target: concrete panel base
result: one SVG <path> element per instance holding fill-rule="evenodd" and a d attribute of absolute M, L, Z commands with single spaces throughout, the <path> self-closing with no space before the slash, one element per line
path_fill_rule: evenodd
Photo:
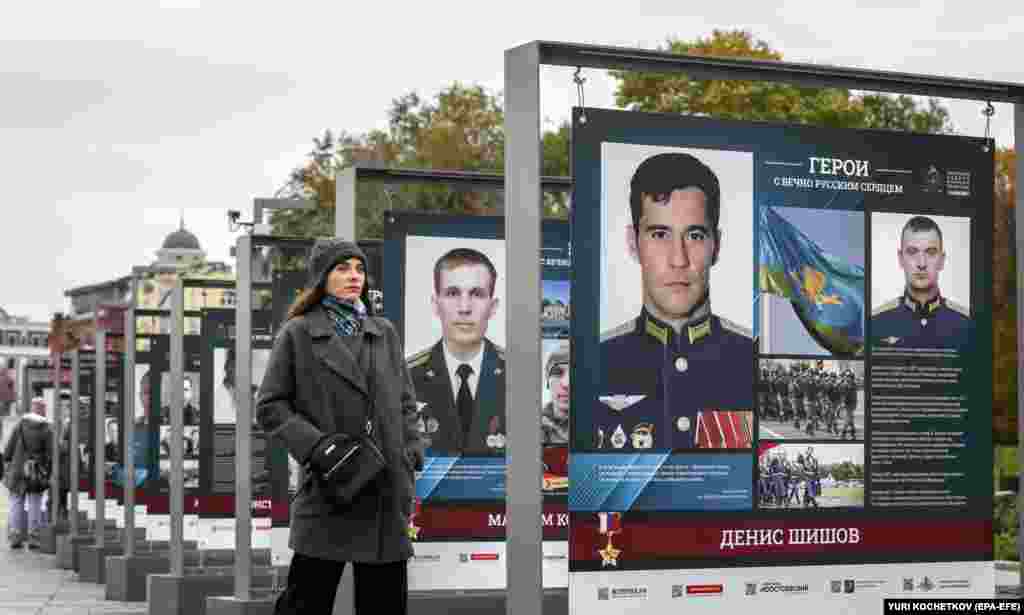
<path fill-rule="evenodd" d="M 148 615 L 206 615 L 207 598 L 232 596 L 234 592 L 234 570 L 227 568 L 190 571 L 186 570 L 186 576 L 176 576 L 169 574 L 149 575 L 147 593 L 149 605 Z M 263 599 L 272 585 L 273 575 L 270 570 L 254 568 L 252 582 L 256 599 Z"/>
<path fill-rule="evenodd" d="M 206 599 L 211 596 L 227 596 L 233 594 L 234 578 L 228 575 L 216 576 L 195 575 L 177 576 L 169 574 L 157 574 L 148 576 L 148 587 L 147 591 L 149 606 L 148 615 L 204 615 L 206 604 Z"/>
<path fill-rule="evenodd" d="M 94 544 L 95 540 L 92 535 L 81 535 L 73 536 L 69 534 L 57 535 L 57 554 L 56 563 L 58 568 L 66 570 L 75 570 L 77 567 L 77 552 L 80 545 L 87 544 Z"/>
<path fill-rule="evenodd" d="M 55 555 L 57 551 L 57 536 L 69 533 L 69 525 L 67 521 L 61 520 L 41 528 L 40 533 L 40 551 L 45 554 Z"/>
<path fill-rule="evenodd" d="M 168 574 L 170 570 L 170 564 L 166 553 L 157 553 L 128 556 L 120 555 L 106 558 L 106 587 L 105 598 L 112 601 L 129 602 L 145 602 L 147 598 L 147 577 L 151 574 Z"/>
<path fill-rule="evenodd" d="M 232 596 L 227 597 L 211 597 L 207 599 L 206 615 L 273 615 L 276 597 L 272 596 L 261 598 L 254 597 L 248 600 L 239 600 Z"/>
<path fill-rule="evenodd" d="M 82 582 L 102 584 L 106 582 L 106 559 L 110 556 L 116 556 L 123 555 L 123 547 L 119 544 L 113 545 L 107 544 L 102 547 L 98 547 L 94 544 L 84 544 L 79 547 L 78 554 L 79 569 L 78 580 Z"/>
<path fill-rule="evenodd" d="M 502 590 L 488 591 L 415 591 L 409 593 L 408 612 L 420 615 L 475 615 L 479 613 L 506 613 L 506 592 Z M 543 614 L 548 615 L 568 615 L 568 589 L 546 589 L 543 595 Z"/>

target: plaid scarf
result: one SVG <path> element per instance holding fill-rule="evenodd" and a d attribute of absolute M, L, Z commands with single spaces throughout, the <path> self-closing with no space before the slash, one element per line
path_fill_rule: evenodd
<path fill-rule="evenodd" d="M 361 300 L 356 300 L 352 303 L 341 301 L 329 294 L 324 296 L 321 302 L 327 314 L 333 323 L 338 336 L 355 335 L 362 331 L 364 321 L 367 316 L 367 311 Z"/>

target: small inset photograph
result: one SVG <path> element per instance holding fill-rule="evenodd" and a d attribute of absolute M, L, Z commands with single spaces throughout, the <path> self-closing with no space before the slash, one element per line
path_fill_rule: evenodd
<path fill-rule="evenodd" d="M 569 337 L 571 313 L 570 294 L 570 280 L 543 280 L 542 285 L 543 289 L 541 311 L 542 337 L 547 338 L 564 339 Z"/>
<path fill-rule="evenodd" d="M 837 443 L 791 444 L 772 442 L 762 442 L 758 448 L 759 474 L 757 485 L 757 500 L 759 509 L 863 508 L 864 504 L 864 444 Z"/>
<path fill-rule="evenodd" d="M 873 213 L 871 218 L 872 248 L 872 310 L 870 322 L 870 334 L 874 349 L 962 349 L 970 343 L 972 314 L 970 297 L 971 271 L 970 255 L 971 245 L 970 219 L 965 217 L 929 216 L 895 213 Z"/>
<path fill-rule="evenodd" d="M 863 439 L 865 419 L 864 361 L 850 360 L 805 358 L 762 358 L 759 362 L 759 371 L 757 384 L 759 436 L 762 440 L 830 439 L 856 441 Z"/>
<path fill-rule="evenodd" d="M 761 354 L 818 355 L 852 357 L 863 353 L 865 318 L 865 213 L 857 211 L 765 206 L 760 207 L 759 232 L 760 327 L 759 338 Z"/>

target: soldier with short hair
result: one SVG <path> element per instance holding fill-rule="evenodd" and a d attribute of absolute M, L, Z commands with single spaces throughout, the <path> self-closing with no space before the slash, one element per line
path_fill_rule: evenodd
<path fill-rule="evenodd" d="M 545 367 L 545 377 L 546 385 L 551 394 L 551 399 L 541 410 L 542 444 L 567 444 L 569 436 L 570 398 L 570 366 L 569 357 L 570 345 L 568 341 L 561 341 L 547 359 Z"/>
<path fill-rule="evenodd" d="M 643 306 L 640 315 L 603 335 L 600 348 L 601 386 L 593 407 L 593 448 L 619 450 L 697 448 L 698 419 L 703 412 L 713 409 L 729 412 L 753 409 L 753 384 L 755 380 L 754 342 L 749 331 L 711 312 L 710 273 L 719 257 L 723 238 L 719 227 L 720 191 L 717 175 L 696 157 L 681 153 L 662 153 L 644 159 L 633 174 L 630 187 L 631 225 L 625 229 L 630 255 L 641 267 Z M 726 417 L 725 424 L 737 423 Z"/>
<path fill-rule="evenodd" d="M 904 272 L 905 286 L 903 295 L 885 304 L 873 311 L 871 322 L 871 335 L 876 346 L 887 348 L 944 348 L 963 349 L 970 340 L 971 319 L 967 309 L 942 296 L 939 286 L 939 276 L 945 266 L 946 258 L 941 230 L 934 220 L 925 216 L 913 216 L 903 227 L 897 254 L 899 265 Z"/>
<path fill-rule="evenodd" d="M 485 336 L 499 301 L 495 296 L 497 273 L 492 261 L 484 253 L 469 248 L 455 248 L 435 261 L 432 308 L 443 329 L 442 338 L 429 347 L 411 356 L 407 364 L 421 405 L 419 423 L 430 444 L 427 454 L 454 455 L 462 453 L 483 454 L 504 454 L 506 438 L 504 350 Z"/>

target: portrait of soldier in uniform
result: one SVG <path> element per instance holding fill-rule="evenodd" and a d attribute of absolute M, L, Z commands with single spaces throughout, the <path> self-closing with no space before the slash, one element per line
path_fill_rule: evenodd
<path fill-rule="evenodd" d="M 922 216 L 913 216 L 903 225 L 897 249 L 897 261 L 903 275 L 904 286 L 902 295 L 873 310 L 871 321 L 871 337 L 876 348 L 946 348 L 961 349 L 968 343 L 971 320 L 968 309 L 944 296 L 940 287 L 940 276 L 947 267 L 947 253 L 942 230 L 933 218 Z M 879 263 L 875 265 L 876 272 L 883 264 Z"/>
<path fill-rule="evenodd" d="M 631 223 L 625 228 L 628 256 L 639 265 L 642 299 L 640 315 L 603 334 L 600 349 L 601 372 L 600 389 L 593 402 L 593 448 L 603 450 L 626 450 L 749 447 L 754 378 L 754 342 L 749 330 L 712 312 L 710 273 L 721 257 L 724 237 L 719 224 L 722 201 L 718 175 L 696 156 L 680 152 L 658 153 L 643 160 L 632 175 L 629 192 Z M 610 280 L 615 294 L 627 293 L 627 280 Z M 721 280 L 721 285 L 751 285 L 749 280 Z M 735 237 L 735 243 L 750 242 L 750 237 Z M 746 416 L 732 416 L 733 411 L 745 411 Z"/>
<path fill-rule="evenodd" d="M 499 301 L 495 295 L 497 272 L 491 260 L 483 252 L 468 248 L 456 248 L 447 252 L 436 261 L 433 272 L 432 312 L 442 326 L 442 339 L 410 357 L 408 363 L 420 406 L 419 426 L 430 442 L 428 454 L 440 455 L 469 454 L 504 454 L 506 443 L 505 390 L 505 351 L 485 336 Z"/>
<path fill-rule="evenodd" d="M 545 384 L 552 398 L 541 409 L 542 444 L 568 444 L 569 432 L 570 404 L 570 364 L 569 359 L 570 343 L 566 340 L 558 342 L 545 363 Z"/>

